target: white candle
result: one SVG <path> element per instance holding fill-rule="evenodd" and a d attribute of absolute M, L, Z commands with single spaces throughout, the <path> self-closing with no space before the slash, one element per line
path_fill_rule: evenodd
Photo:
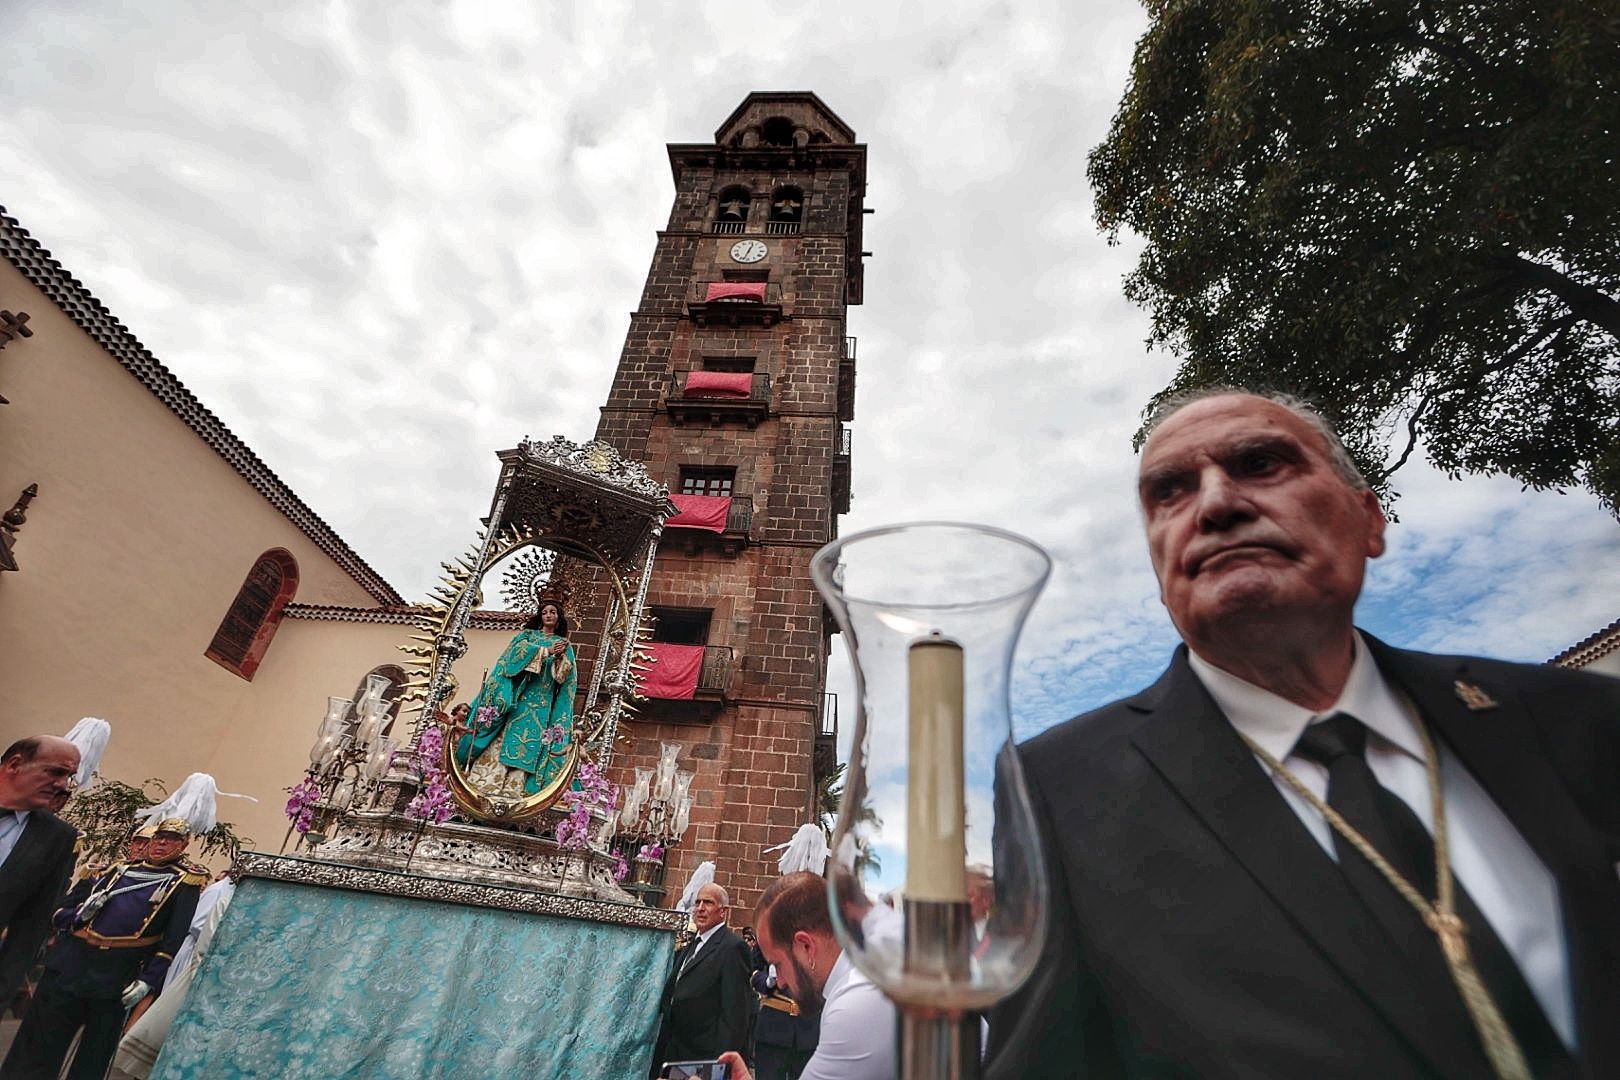
<path fill-rule="evenodd" d="M 959 644 L 936 633 L 913 644 L 909 651 L 909 721 L 907 866 L 905 896 L 912 900 L 966 902 L 963 726 L 964 704 L 963 650 Z"/>

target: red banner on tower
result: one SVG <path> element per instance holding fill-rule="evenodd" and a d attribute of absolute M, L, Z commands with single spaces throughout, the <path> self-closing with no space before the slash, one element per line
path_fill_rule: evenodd
<path fill-rule="evenodd" d="M 726 527 L 731 500 L 730 496 L 711 496 L 679 494 L 670 496 L 671 500 L 677 507 L 679 512 L 666 521 L 666 528 L 691 528 L 723 533 Z"/>
<path fill-rule="evenodd" d="M 655 660 L 643 674 L 640 692 L 644 697 L 671 700 L 690 700 L 694 697 L 705 654 L 705 646 L 681 645 L 655 641 L 641 647 Z"/>

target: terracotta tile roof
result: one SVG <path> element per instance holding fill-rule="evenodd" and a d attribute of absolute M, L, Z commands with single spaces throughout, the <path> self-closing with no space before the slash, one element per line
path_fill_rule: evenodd
<path fill-rule="evenodd" d="M 285 617 L 296 619 L 405 625 L 414 625 L 417 617 L 423 609 L 402 604 L 381 606 L 376 608 L 358 608 L 329 605 L 290 603 L 285 608 Z M 474 611 L 470 624 L 472 629 L 516 630 L 529 616 L 520 611 Z"/>
<path fill-rule="evenodd" d="M 379 602 L 386 605 L 403 604 L 403 597 L 357 554 L 248 447 L 190 392 L 120 321 L 0 206 L 0 252 L 9 262 L 190 427 L 262 495 Z"/>
<path fill-rule="evenodd" d="M 1577 644 L 1571 646 L 1552 658 L 1547 662 L 1568 667 L 1584 667 L 1609 654 L 1620 650 L 1620 620 L 1617 620 Z"/>

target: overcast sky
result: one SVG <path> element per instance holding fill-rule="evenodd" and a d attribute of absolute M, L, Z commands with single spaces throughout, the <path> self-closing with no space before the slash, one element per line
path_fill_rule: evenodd
<path fill-rule="evenodd" d="M 853 506 L 842 532 L 913 518 L 989 521 L 1031 536 L 1053 552 L 1058 570 L 1030 625 L 1013 691 L 1021 731 L 1031 731 L 1147 683 L 1162 669 L 1174 637 L 1157 598 L 1132 499 L 1130 438 L 1144 400 L 1170 376 L 1171 358 L 1146 352 L 1147 318 L 1120 294 L 1136 246 L 1108 247 L 1095 228 L 1083 166 L 1118 103 L 1145 15 L 1134 2 L 962 4 L 537 4 L 447 3 L 129 4 L 14 1 L 6 5 L 7 62 L 0 66 L 0 201 L 383 575 L 413 599 L 435 582 L 439 560 L 466 548 L 497 473 L 494 453 L 526 435 L 590 437 L 673 192 L 664 144 L 705 141 L 751 89 L 812 89 L 870 145 L 865 305 L 850 312 L 860 358 L 853 454 Z M 1389 553 L 1373 570 L 1361 622 L 1396 644 L 1542 660 L 1614 620 L 1620 532 L 1591 496 L 1524 493 L 1506 479 L 1449 479 L 1408 466 Z"/>

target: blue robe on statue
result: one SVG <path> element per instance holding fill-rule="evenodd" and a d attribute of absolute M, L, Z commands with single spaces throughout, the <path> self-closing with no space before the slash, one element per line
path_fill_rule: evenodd
<path fill-rule="evenodd" d="M 458 763 L 466 770 L 498 741 L 498 760 L 502 765 L 525 772 L 524 793 L 533 796 L 556 778 L 564 768 L 574 736 L 573 726 L 577 676 L 575 651 L 571 643 L 559 658 L 545 655 L 552 645 L 566 639 L 541 630 L 524 630 L 514 636 L 471 705 L 469 720 L 475 730 L 459 738 L 455 750 Z M 491 724 L 479 725 L 479 710 L 492 705 L 498 710 Z"/>

